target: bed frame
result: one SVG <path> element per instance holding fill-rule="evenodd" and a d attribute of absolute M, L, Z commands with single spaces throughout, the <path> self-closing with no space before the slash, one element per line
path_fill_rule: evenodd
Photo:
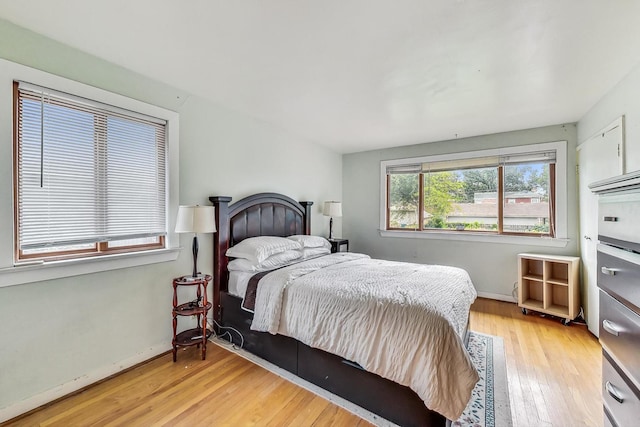
<path fill-rule="evenodd" d="M 216 232 L 214 236 L 214 262 L 213 289 L 214 319 L 223 326 L 230 326 L 242 333 L 244 340 L 244 349 L 302 378 L 352 402 L 401 426 L 445 426 L 450 423 L 439 413 L 429 410 L 421 399 L 411 389 L 364 370 L 356 364 L 329 353 L 308 346 L 289 337 L 250 330 L 252 314 L 241 309 L 241 299 L 228 293 L 228 276 L 226 250 L 246 238 L 257 236 L 287 236 L 297 234 L 310 234 L 311 202 L 306 201 L 298 202 L 284 195 L 273 193 L 262 193 L 247 197 L 231 205 L 231 197 L 218 196 L 209 198 L 215 207 Z"/>

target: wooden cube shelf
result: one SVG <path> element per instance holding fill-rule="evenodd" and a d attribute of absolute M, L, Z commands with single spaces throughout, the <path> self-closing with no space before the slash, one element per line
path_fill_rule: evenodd
<path fill-rule="evenodd" d="M 563 318 L 563 323 L 567 325 L 578 316 L 580 308 L 580 301 L 578 277 L 580 257 L 522 253 L 518 255 L 518 304 L 526 315 L 527 309 Z"/>

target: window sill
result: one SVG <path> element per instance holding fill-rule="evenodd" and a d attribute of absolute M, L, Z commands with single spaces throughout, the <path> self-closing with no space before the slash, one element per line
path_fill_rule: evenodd
<path fill-rule="evenodd" d="M 423 232 L 425 231 L 405 231 L 379 230 L 380 236 L 387 237 L 442 240 L 465 241 L 491 243 L 536 246 L 556 247 L 560 248 L 568 246 L 569 239 L 542 237 L 515 236 L 491 234 L 471 233 Z"/>
<path fill-rule="evenodd" d="M 74 276 L 131 267 L 139 266 L 176 260 L 179 254 L 179 248 L 170 248 L 136 253 L 126 253 L 79 259 L 57 261 L 17 265 L 12 267 L 0 268 L 0 287 L 10 286 Z"/>

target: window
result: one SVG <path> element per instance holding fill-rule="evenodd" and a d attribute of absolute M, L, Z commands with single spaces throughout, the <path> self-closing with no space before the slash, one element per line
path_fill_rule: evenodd
<path fill-rule="evenodd" d="M 566 231 L 562 220 L 562 230 L 558 231 L 558 190 L 557 167 L 560 161 L 563 172 L 566 159 L 566 143 L 560 142 L 448 155 L 386 161 L 382 161 L 383 187 L 382 230 L 406 232 L 465 234 L 499 235 L 564 238 Z M 566 212 L 566 200 L 562 202 L 561 213 Z M 563 178 L 561 192 L 565 194 L 565 183 Z"/>
<path fill-rule="evenodd" d="M 111 253 L 165 248 L 167 191 L 166 178 L 166 121 L 27 83 L 14 82 L 15 143 L 14 180 L 16 260 L 45 260 L 83 257 Z"/>

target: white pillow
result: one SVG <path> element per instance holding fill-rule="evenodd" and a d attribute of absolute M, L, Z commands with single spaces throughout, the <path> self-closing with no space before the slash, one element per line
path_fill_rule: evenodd
<path fill-rule="evenodd" d="M 321 247 L 330 248 L 331 246 L 329 241 L 323 237 L 310 235 L 294 235 L 287 238 L 299 242 L 303 248 L 316 248 Z"/>
<path fill-rule="evenodd" d="M 318 256 L 330 254 L 331 252 L 330 248 L 320 247 L 316 247 L 318 248 L 304 248 L 303 250 L 299 251 L 297 251 L 302 253 L 302 258 L 305 259 L 312 258 Z"/>
<path fill-rule="evenodd" d="M 301 244 L 295 241 L 283 237 L 265 236 L 260 236 L 246 239 L 225 251 L 228 257 L 243 258 L 248 260 L 257 265 L 261 263 L 271 256 L 289 250 L 294 250 L 302 248 Z"/>
<path fill-rule="evenodd" d="M 301 258 L 303 254 L 301 250 L 287 250 L 287 251 L 277 254 L 271 256 L 262 262 L 257 264 L 247 259 L 239 258 L 229 261 L 227 268 L 229 271 L 258 272 L 265 271 L 281 267 Z"/>

